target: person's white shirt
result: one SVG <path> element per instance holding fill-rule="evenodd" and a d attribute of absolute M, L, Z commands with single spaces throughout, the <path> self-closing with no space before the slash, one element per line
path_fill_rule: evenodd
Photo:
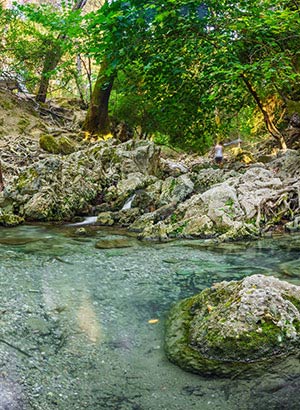
<path fill-rule="evenodd" d="M 223 149 L 222 145 L 218 144 L 215 147 L 215 157 L 218 158 L 222 158 L 223 156 Z"/>

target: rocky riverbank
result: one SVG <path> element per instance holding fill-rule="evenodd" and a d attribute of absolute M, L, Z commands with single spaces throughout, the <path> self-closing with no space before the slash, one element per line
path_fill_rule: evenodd
<path fill-rule="evenodd" d="M 75 222 L 86 216 L 97 216 L 96 224 L 127 228 L 141 239 L 164 241 L 174 238 L 212 238 L 221 241 L 244 238 L 254 238 L 274 232 L 295 231 L 300 229 L 300 150 L 281 151 L 249 152 L 244 149 L 226 150 L 227 159 L 222 167 L 217 167 L 209 156 L 183 155 L 149 141 L 131 140 L 124 142 L 125 136 L 116 128 L 114 137 L 106 141 L 90 142 L 80 132 L 80 122 L 85 114 L 69 102 L 65 107 L 54 102 L 42 106 L 3 90 L 0 93 L 0 134 L 1 164 L 4 188 L 0 195 L 0 224 L 4 226 L 14 226 L 21 223 L 35 221 L 62 223 Z"/>
<path fill-rule="evenodd" d="M 300 151 L 290 150 L 254 160 L 249 165 L 236 159 L 229 161 L 221 168 L 216 167 L 208 157 L 183 156 L 170 159 L 153 142 L 132 140 L 122 143 L 115 139 L 93 143 L 80 143 L 64 137 L 64 146 L 72 147 L 67 153 L 59 148 L 59 139 L 55 138 L 56 153 L 47 152 L 43 139 L 31 139 L 22 136 L 13 140 L 2 138 L 2 165 L 5 187 L 0 198 L 1 211 L 0 223 L 6 227 L 27 221 L 53 221 L 62 223 L 72 221 L 78 216 L 98 215 L 97 224 L 124 227 L 138 235 L 140 239 L 163 240 L 179 237 L 217 238 L 221 240 L 252 238 L 276 231 L 294 231 L 300 228 L 300 184 L 299 177 Z"/>

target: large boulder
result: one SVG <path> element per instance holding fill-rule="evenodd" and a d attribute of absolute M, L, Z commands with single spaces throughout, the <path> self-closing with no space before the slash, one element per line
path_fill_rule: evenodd
<path fill-rule="evenodd" d="M 80 159 L 78 153 L 74 153 L 64 160 L 62 158 L 49 156 L 48 158 L 37 162 L 30 167 L 25 168 L 18 176 L 13 179 L 11 184 L 5 187 L 1 202 L 4 209 L 8 206 L 17 210 L 18 214 L 28 220 L 67 220 L 71 218 L 92 200 L 93 200 L 101 189 L 101 183 L 104 179 L 101 166 L 97 165 L 91 169 L 85 161 Z"/>
<path fill-rule="evenodd" d="M 137 142 L 132 140 L 125 143 L 118 145 L 116 149 L 116 153 L 120 159 L 120 163 L 121 171 L 124 174 L 140 172 L 140 173 L 148 175 L 158 175 L 160 171 L 161 164 L 160 163 L 160 148 L 153 143 L 148 141 L 141 141 Z"/>
<path fill-rule="evenodd" d="M 204 192 L 214 185 L 225 181 L 230 178 L 239 176 L 239 173 L 233 170 L 227 170 L 220 168 L 216 168 L 210 167 L 212 168 L 201 169 L 196 172 L 192 172 L 192 179 L 194 183 L 196 193 L 200 193 Z"/>
<path fill-rule="evenodd" d="M 66 155 L 76 151 L 76 144 L 72 140 L 67 137 L 63 136 L 56 138 L 54 136 L 47 134 L 43 134 L 45 135 L 40 136 L 40 141 L 39 139 L 40 146 L 42 149 L 50 153 L 57 154 L 61 154 Z"/>
<path fill-rule="evenodd" d="M 266 169 L 259 167 L 255 167 L 250 169 L 236 181 L 232 184 L 236 186 L 238 198 L 241 206 L 244 211 L 246 219 L 251 219 L 256 215 L 261 205 L 274 195 L 276 195 L 276 192 L 283 188 L 283 182 L 272 172 Z"/>
<path fill-rule="evenodd" d="M 244 219 L 244 212 L 239 202 L 236 190 L 225 182 L 221 184 L 218 184 L 201 194 L 194 195 L 186 201 L 180 204 L 170 219 L 171 224 L 169 230 L 169 234 L 176 233 L 180 229 L 182 236 L 204 237 L 219 236 L 227 234 L 230 238 L 246 236 L 254 234 L 255 226 L 246 223 Z"/>
<path fill-rule="evenodd" d="M 195 191 L 204 189 L 204 185 L 193 186 L 189 183 L 189 173 L 176 178 L 167 178 L 163 183 L 161 197 L 167 202 L 172 201 L 178 202 L 178 206 L 165 222 L 167 226 L 165 234 L 169 237 L 179 236 L 186 237 L 194 237 L 217 238 L 221 241 L 251 237 L 256 238 L 268 222 L 269 228 L 281 223 L 281 219 L 289 220 L 291 213 L 288 204 L 284 207 L 285 202 L 280 197 L 286 187 L 285 183 L 274 171 L 258 166 L 252 166 L 243 175 L 230 172 L 226 174 L 228 179 L 224 182 L 212 185 L 202 192 L 192 195 Z M 147 237 L 151 231 L 159 232 L 155 226 L 156 220 L 151 226 L 147 226 L 147 232 L 141 233 L 141 237 Z M 181 187 L 178 194 L 171 196 L 177 187 Z M 295 186 L 290 196 L 297 190 Z M 192 181 L 197 181 L 194 175 Z M 220 178 L 225 176 L 216 174 Z"/>
<path fill-rule="evenodd" d="M 188 371 L 208 375 L 230 375 L 246 371 L 254 373 L 284 358 L 293 353 L 299 353 L 300 339 L 300 287 L 274 278 L 261 275 L 253 275 L 240 281 L 222 282 L 215 285 L 190 298 L 183 300 L 173 307 L 167 320 L 165 345 L 168 358 L 173 362 Z"/>
<path fill-rule="evenodd" d="M 289 150 L 279 152 L 276 159 L 275 159 L 268 165 L 278 176 L 282 178 L 293 177 L 299 178 L 300 172 L 300 154 L 299 150 L 295 150 L 287 149 Z"/>
<path fill-rule="evenodd" d="M 172 202 L 182 202 L 192 193 L 194 188 L 194 184 L 189 177 L 189 176 L 184 174 L 176 178 L 172 177 L 167 178 L 162 184 L 162 191 L 159 200 L 159 205 L 162 206 Z"/>

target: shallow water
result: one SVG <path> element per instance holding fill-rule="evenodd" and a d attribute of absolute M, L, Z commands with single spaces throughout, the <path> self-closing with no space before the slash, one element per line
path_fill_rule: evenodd
<path fill-rule="evenodd" d="M 210 379 L 187 373 L 170 363 L 165 357 L 163 347 L 164 320 L 171 305 L 180 299 L 192 295 L 217 281 L 237 279 L 256 273 L 271 274 L 300 286 L 299 258 L 300 235 L 281 237 L 254 242 L 210 246 L 204 241 L 178 241 L 167 244 L 143 244 L 131 238 L 131 248 L 117 249 L 96 249 L 97 241 L 123 237 L 121 232 L 110 232 L 89 226 L 87 236 L 76 236 L 74 227 L 21 226 L 13 229 L 0 229 L 0 410 L 53 410 L 109 409 L 120 410 L 172 410 L 215 409 L 229 410 L 300 409 L 300 360 L 292 359 L 256 378 Z"/>

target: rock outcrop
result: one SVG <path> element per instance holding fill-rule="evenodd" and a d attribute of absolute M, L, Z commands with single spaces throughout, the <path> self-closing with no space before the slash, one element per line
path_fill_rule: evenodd
<path fill-rule="evenodd" d="M 43 159 L 39 159 L 31 165 L 21 168 L 19 172 L 5 188 L 0 197 L 0 206 L 4 211 L 8 209 L 30 221 L 57 221 L 70 220 L 75 214 L 91 208 L 91 204 L 99 197 L 103 197 L 110 207 L 121 207 L 122 202 L 126 200 L 130 194 L 139 187 L 144 187 L 152 181 L 151 175 L 157 172 L 159 160 L 159 148 L 150 143 L 133 143 L 117 144 L 112 140 L 106 143 L 100 143 L 95 145 L 67 155 L 50 155 Z"/>

